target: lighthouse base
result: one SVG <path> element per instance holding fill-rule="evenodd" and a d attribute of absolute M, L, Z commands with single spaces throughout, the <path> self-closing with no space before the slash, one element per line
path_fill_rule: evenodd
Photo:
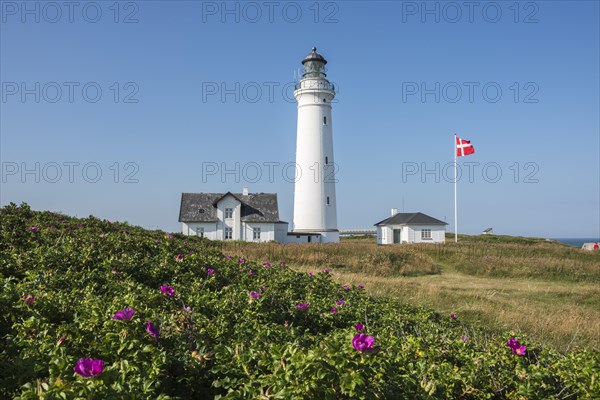
<path fill-rule="evenodd" d="M 339 230 L 313 231 L 301 230 L 303 231 L 293 231 L 288 233 L 286 239 L 286 243 L 339 243 Z"/>

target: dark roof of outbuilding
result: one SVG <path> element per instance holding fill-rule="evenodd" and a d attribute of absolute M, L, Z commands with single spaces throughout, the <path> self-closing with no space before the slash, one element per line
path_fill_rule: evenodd
<path fill-rule="evenodd" d="M 241 202 L 241 220 L 245 222 L 283 222 L 279 220 L 277 193 L 252 193 L 245 195 L 238 193 L 182 193 L 179 218 L 179 222 L 217 222 L 217 203 L 227 195 L 231 195 Z"/>
<path fill-rule="evenodd" d="M 394 215 L 375 224 L 375 226 L 384 225 L 444 225 L 448 225 L 446 222 L 439 220 L 422 213 L 418 212 L 416 213 L 398 213 Z"/>

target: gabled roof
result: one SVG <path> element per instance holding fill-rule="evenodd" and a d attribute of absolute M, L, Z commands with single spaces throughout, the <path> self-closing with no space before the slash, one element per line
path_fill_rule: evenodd
<path fill-rule="evenodd" d="M 279 219 L 277 193 L 251 193 L 247 195 L 227 192 L 229 193 L 182 193 L 179 217 L 179 222 L 217 222 L 217 205 L 219 201 L 227 195 L 231 195 L 241 202 L 241 220 L 245 222 L 281 222 Z"/>
<path fill-rule="evenodd" d="M 390 217 L 375 224 L 375 226 L 386 225 L 448 225 L 446 222 L 439 220 L 422 213 L 419 212 L 415 213 L 398 213 Z"/>

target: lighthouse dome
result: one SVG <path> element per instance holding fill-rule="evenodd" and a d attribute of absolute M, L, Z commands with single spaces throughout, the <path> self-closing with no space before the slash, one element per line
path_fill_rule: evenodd
<path fill-rule="evenodd" d="M 318 61 L 324 63 L 322 64 L 327 64 L 327 62 L 323 56 L 321 54 L 317 53 L 317 48 L 313 46 L 311 53 L 303 59 L 302 64 L 304 64 L 309 61 Z"/>

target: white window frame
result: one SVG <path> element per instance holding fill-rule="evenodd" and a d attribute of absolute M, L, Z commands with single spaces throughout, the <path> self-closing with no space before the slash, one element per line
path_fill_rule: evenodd
<path fill-rule="evenodd" d="M 197 228 L 196 229 L 196 235 L 200 237 L 205 237 L 205 231 L 204 227 L 199 227 Z"/>
<path fill-rule="evenodd" d="M 253 240 L 260 240 L 261 238 L 261 229 L 260 227 L 256 227 L 254 228 L 253 229 Z"/>
<path fill-rule="evenodd" d="M 430 229 L 421 229 L 421 240 L 432 240 L 432 230 Z"/>
<path fill-rule="evenodd" d="M 224 218 L 227 219 L 232 219 L 233 217 L 233 208 L 225 208 L 224 213 Z"/>
<path fill-rule="evenodd" d="M 229 227 L 226 227 L 224 230 L 224 240 L 232 240 L 233 238 L 233 228 Z"/>

